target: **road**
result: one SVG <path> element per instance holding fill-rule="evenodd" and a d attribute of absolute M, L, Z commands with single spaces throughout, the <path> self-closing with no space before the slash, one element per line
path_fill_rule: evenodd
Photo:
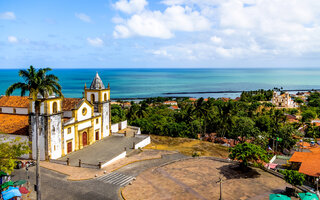
<path fill-rule="evenodd" d="M 111 182 L 109 183 L 96 179 L 87 180 L 81 181 L 68 181 L 67 176 L 41 167 L 41 183 L 42 199 L 49 200 L 89 200 L 93 199 L 98 200 L 119 200 L 119 193 L 120 185 L 116 185 L 117 178 L 108 182 Z M 133 163 L 117 170 L 116 173 L 122 176 L 130 176 L 135 177 L 144 171 L 150 168 L 158 166 L 165 163 L 185 157 L 184 155 L 177 153 L 175 154 L 165 155 L 160 159 L 149 160 Z M 14 170 L 13 176 L 14 174 L 13 180 L 26 179 L 26 170 L 24 169 Z M 35 183 L 35 167 L 30 167 L 29 169 L 30 185 L 30 189 Z M 33 199 L 35 199 L 35 192 L 30 196 Z"/>

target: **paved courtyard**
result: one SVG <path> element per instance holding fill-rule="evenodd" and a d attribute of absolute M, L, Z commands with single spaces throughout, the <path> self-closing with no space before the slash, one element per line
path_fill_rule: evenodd
<path fill-rule="evenodd" d="M 59 160 L 66 161 L 68 157 L 71 166 L 79 166 L 79 159 L 81 159 L 82 163 L 96 165 L 100 162 L 104 163 L 104 162 L 108 161 L 122 153 L 126 146 L 127 154 L 133 151 L 133 143 L 137 144 L 137 143 L 149 136 L 142 137 L 142 134 L 138 137 L 132 137 L 114 136 L 110 136 L 103 139 L 91 145 L 87 146 L 80 150 L 71 153 L 63 157 L 58 159 Z"/>
<path fill-rule="evenodd" d="M 223 199 L 229 200 L 268 200 L 271 193 L 278 193 L 285 189 L 286 186 L 291 187 L 285 181 L 266 172 L 260 169 L 254 169 L 248 172 L 241 172 L 237 165 L 212 160 L 203 158 L 195 158 L 176 162 L 166 165 L 147 170 L 141 173 L 132 184 L 127 186 L 123 189 L 122 193 L 127 200 L 132 200 L 137 199 L 141 200 L 146 199 L 156 199 L 161 200 L 168 199 L 183 200 L 200 199 L 204 200 L 208 199 L 219 199 L 220 190 L 217 182 L 221 176 L 223 180 Z"/>

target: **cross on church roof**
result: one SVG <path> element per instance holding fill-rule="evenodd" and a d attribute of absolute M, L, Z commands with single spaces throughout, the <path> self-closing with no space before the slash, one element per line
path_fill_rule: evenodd
<path fill-rule="evenodd" d="M 91 84 L 90 89 L 105 89 L 105 87 L 100 77 L 99 78 L 98 72 L 97 72 L 95 77 Z"/>

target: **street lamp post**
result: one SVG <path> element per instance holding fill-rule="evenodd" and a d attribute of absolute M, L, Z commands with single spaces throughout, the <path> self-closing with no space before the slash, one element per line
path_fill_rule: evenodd
<path fill-rule="evenodd" d="M 219 200 L 223 200 L 222 195 L 222 179 L 220 176 L 219 181 L 215 182 L 218 183 L 220 183 L 220 196 Z"/>
<path fill-rule="evenodd" d="M 319 181 L 319 177 L 317 177 L 316 180 L 316 193 L 318 196 L 319 197 L 320 196 L 319 193 L 318 187 Z"/>

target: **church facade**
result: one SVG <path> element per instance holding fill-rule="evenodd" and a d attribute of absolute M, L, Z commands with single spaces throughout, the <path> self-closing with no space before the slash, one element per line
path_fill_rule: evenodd
<path fill-rule="evenodd" d="M 49 96 L 45 98 L 39 97 L 42 101 L 40 105 L 40 114 L 39 118 L 40 130 L 39 138 L 40 142 L 40 159 L 43 160 L 59 158 L 67 154 L 82 148 L 106 137 L 111 134 L 110 89 L 109 83 L 106 88 L 97 72 L 89 88 L 84 86 L 84 98 L 63 98 L 55 96 Z M 0 133 L 15 135 L 20 135 L 23 137 L 28 137 L 28 140 L 32 142 L 31 147 L 33 153 L 29 156 L 35 159 L 36 155 L 36 126 L 35 103 L 34 101 L 25 97 L 19 97 L 15 96 L 9 97 L 4 96 L 0 98 Z M 17 128 L 12 126 L 12 119 L 21 119 L 16 123 Z M 12 127 L 11 130 L 7 127 Z"/>

